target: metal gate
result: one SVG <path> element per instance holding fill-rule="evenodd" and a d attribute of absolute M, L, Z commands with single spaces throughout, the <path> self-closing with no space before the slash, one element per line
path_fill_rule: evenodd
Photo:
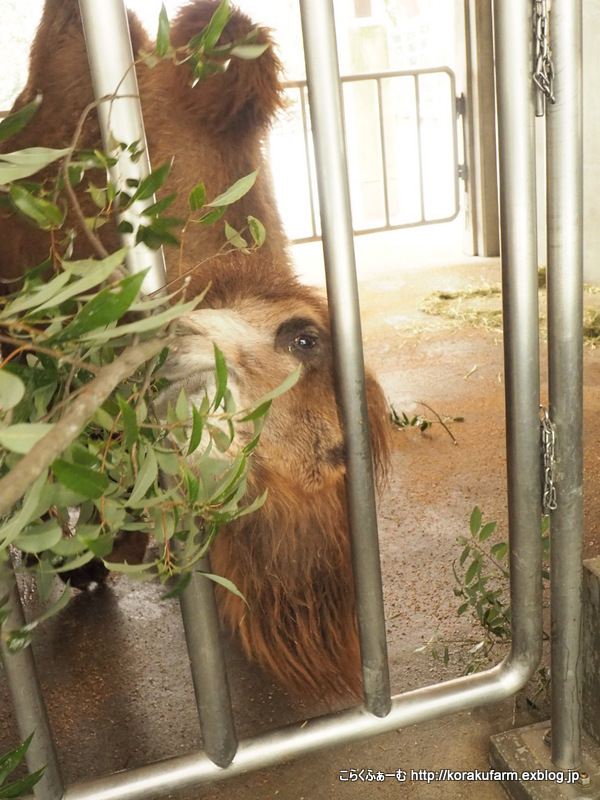
<path fill-rule="evenodd" d="M 449 67 L 405 71 L 392 71 L 341 76 L 342 108 L 348 168 L 348 180 L 351 187 L 352 224 L 355 235 L 447 222 L 455 219 L 459 212 L 459 179 L 464 172 L 459 160 L 459 138 L 457 128 L 462 119 L 460 98 L 456 98 L 455 75 Z M 284 120 L 276 125 L 270 140 L 270 159 L 273 164 L 275 190 L 288 235 L 295 244 L 321 239 L 320 216 L 311 121 L 306 80 L 286 82 L 289 105 Z M 289 186 L 294 186 L 293 196 L 289 192 Z"/>
<path fill-rule="evenodd" d="M 238 742 L 235 735 L 218 640 L 218 624 L 209 582 L 201 580 L 184 593 L 183 610 L 205 747 L 203 751 L 64 788 L 30 648 L 18 654 L 3 656 L 22 737 L 37 729 L 29 760 L 31 771 L 48 764 L 35 796 L 49 800 L 140 800 L 235 775 L 334 744 L 338 745 L 509 697 L 523 687 L 537 666 L 541 649 L 541 479 L 539 404 L 540 399 L 533 126 L 535 101 L 531 73 L 531 0 L 504 0 L 495 7 L 501 178 L 509 519 L 511 552 L 512 644 L 508 658 L 488 671 L 390 697 L 373 491 L 367 435 L 361 422 L 366 409 L 350 208 L 332 6 L 323 0 L 301 0 L 310 100 L 312 107 L 322 226 L 343 419 L 348 443 L 348 493 L 366 705 Z M 579 649 L 581 549 L 581 225 L 580 73 L 576 64 L 581 42 L 581 4 L 570 0 L 553 0 L 556 17 L 556 105 L 549 109 L 549 319 L 551 358 L 551 416 L 556 426 L 557 452 L 564 477 L 557 486 L 558 511 L 553 512 L 553 631 L 553 761 L 562 769 L 576 767 L 579 756 L 579 721 L 578 676 L 569 661 Z M 110 41 L 127 34 L 121 0 L 106 0 L 101 9 L 112 26 Z M 199 618 L 209 630 L 212 648 L 201 647 L 194 635 Z M 16 625 L 23 619 L 18 594 L 10 590 Z M 83 12 L 92 10 L 95 0 L 80 0 Z M 85 30 L 94 39 L 94 24 Z M 117 67 L 121 76 L 128 63 Z"/>

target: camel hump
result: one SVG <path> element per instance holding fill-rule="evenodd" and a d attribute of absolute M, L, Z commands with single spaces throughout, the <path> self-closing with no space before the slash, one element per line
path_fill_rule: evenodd
<path fill-rule="evenodd" d="M 191 88 L 191 77 L 185 65 L 178 68 L 185 82 L 185 108 L 195 112 L 202 127 L 218 135 L 228 133 L 246 136 L 253 131 L 263 131 L 269 127 L 278 111 L 283 107 L 283 97 L 280 79 L 281 64 L 276 54 L 270 32 L 267 28 L 259 27 L 248 17 L 237 9 L 232 9 L 228 21 L 218 42 L 224 44 L 243 41 L 248 35 L 254 33 L 251 43 L 269 45 L 260 56 L 251 59 L 232 57 L 224 73 L 213 74 Z M 171 24 L 171 43 L 177 47 L 184 46 L 208 25 L 219 4 L 214 0 L 198 0 L 181 9 Z"/>

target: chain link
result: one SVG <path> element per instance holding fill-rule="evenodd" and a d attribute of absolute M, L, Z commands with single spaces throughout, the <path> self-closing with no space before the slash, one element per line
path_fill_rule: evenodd
<path fill-rule="evenodd" d="M 554 72 L 548 34 L 549 21 L 548 10 L 549 0 L 534 0 L 535 53 L 535 67 L 533 75 L 533 80 L 539 90 L 536 106 L 536 116 L 543 116 L 546 101 L 553 104 L 555 100 L 553 89 Z"/>
<path fill-rule="evenodd" d="M 555 479 L 555 429 L 550 419 L 548 411 L 544 406 L 540 406 L 542 445 L 543 469 L 544 473 L 542 503 L 544 512 L 554 511 L 557 507 Z"/>

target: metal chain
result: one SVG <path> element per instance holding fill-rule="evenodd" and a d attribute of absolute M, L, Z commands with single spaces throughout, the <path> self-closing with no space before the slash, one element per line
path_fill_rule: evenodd
<path fill-rule="evenodd" d="M 542 447 L 543 467 L 544 474 L 542 502 L 544 513 L 557 509 L 555 478 L 555 428 L 550 419 L 548 411 L 544 406 L 540 406 L 541 418 Z"/>
<path fill-rule="evenodd" d="M 533 75 L 533 80 L 539 90 L 536 105 L 536 116 L 544 116 L 545 102 L 556 103 L 553 91 L 553 84 L 554 72 L 548 34 L 549 21 L 548 12 L 549 0 L 534 0 L 535 53 L 535 67 Z"/>

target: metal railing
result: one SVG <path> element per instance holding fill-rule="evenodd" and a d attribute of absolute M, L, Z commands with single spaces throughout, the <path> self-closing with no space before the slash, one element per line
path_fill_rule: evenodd
<path fill-rule="evenodd" d="M 31 771 L 47 763 L 45 776 L 36 789 L 36 797 L 46 800 L 141 800 L 226 778 L 336 744 L 346 743 L 506 698 L 522 688 L 536 669 L 541 651 L 541 476 L 539 412 L 540 389 L 533 118 L 535 105 L 531 83 L 531 3 L 527 0 L 508 0 L 495 6 L 502 216 L 508 488 L 512 614 L 512 641 L 510 653 L 501 663 L 484 672 L 391 697 L 387 672 L 375 510 L 367 431 L 360 421 L 365 418 L 364 386 L 350 208 L 332 4 L 323 0 L 301 0 L 309 93 L 313 107 L 316 155 L 333 334 L 340 379 L 340 399 L 348 443 L 348 493 L 366 705 L 236 742 L 220 652 L 194 640 L 194 631 L 209 626 L 214 640 L 219 627 L 213 599 L 185 593 L 184 622 L 196 688 L 206 750 L 64 788 L 30 648 L 15 656 L 2 652 L 22 738 L 37 725 L 36 743 L 28 755 Z M 579 313 L 576 306 L 563 314 L 553 311 L 549 323 L 555 334 L 573 342 L 578 335 Z M 578 278 L 577 264 L 574 270 L 555 270 L 556 296 L 573 297 Z M 207 693 L 217 686 L 225 688 L 206 714 L 201 710 Z M 578 555 L 565 549 L 559 555 L 576 574 Z M 17 623 L 22 612 L 17 592 L 11 589 L 11 603 Z M 564 766 L 575 766 L 576 752 L 561 757 Z M 569 611 L 577 613 L 577 601 L 569 596 Z M 127 34 L 125 29 L 112 31 L 111 40 Z M 576 708 L 569 706 L 568 721 L 576 720 Z M 578 225 L 575 212 L 568 216 L 573 226 Z M 569 361 L 572 356 L 563 348 L 559 353 Z"/>
<path fill-rule="evenodd" d="M 352 228 L 355 235 L 447 222 L 455 219 L 459 212 L 459 179 L 463 171 L 459 161 L 459 139 L 457 128 L 460 115 L 456 95 L 454 74 L 448 66 L 407 71 L 377 72 L 342 76 L 342 116 L 348 164 L 348 177 L 351 188 Z M 286 117 L 275 127 L 270 144 L 270 156 L 274 166 L 274 181 L 281 211 L 290 238 L 296 243 L 315 241 L 321 238 L 313 142 L 306 80 L 285 82 L 289 101 Z"/>

